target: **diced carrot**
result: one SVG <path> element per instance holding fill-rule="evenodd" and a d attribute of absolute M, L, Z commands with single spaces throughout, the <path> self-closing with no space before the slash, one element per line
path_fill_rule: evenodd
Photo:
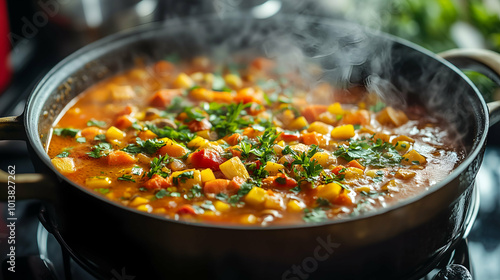
<path fill-rule="evenodd" d="M 175 212 L 180 215 L 186 214 L 195 215 L 196 213 L 194 207 L 188 204 L 184 204 Z"/>
<path fill-rule="evenodd" d="M 125 115 L 129 115 L 133 113 L 135 109 L 133 106 L 129 105 L 127 105 L 122 111 L 118 113 L 118 116 Z"/>
<path fill-rule="evenodd" d="M 246 127 L 247 128 L 244 128 L 242 133 L 245 137 L 246 136 L 250 138 L 254 138 L 257 137 L 260 133 L 260 132 L 251 127 Z"/>
<path fill-rule="evenodd" d="M 297 141 L 301 138 L 300 137 L 298 133 L 292 133 L 282 132 L 279 136 L 277 140 L 278 141 L 282 140 L 286 142 Z"/>
<path fill-rule="evenodd" d="M 307 145 L 319 145 L 320 143 L 318 134 L 315 132 L 311 132 L 309 133 L 303 133 L 302 136 L 303 143 Z"/>
<path fill-rule="evenodd" d="M 163 177 L 157 174 L 154 174 L 151 179 L 148 180 L 142 184 L 142 188 L 143 187 L 150 190 L 157 189 L 166 188 L 172 186 L 172 184 L 171 180 L 167 178 L 163 178 Z"/>
<path fill-rule="evenodd" d="M 149 103 L 151 106 L 163 108 L 170 104 L 171 100 L 176 96 L 177 96 L 181 95 L 182 91 L 177 89 L 161 89 L 163 90 L 159 90 L 154 94 Z"/>
<path fill-rule="evenodd" d="M 351 167 L 353 167 L 363 170 L 366 168 L 360 164 L 357 160 L 352 160 L 346 164 L 346 166 Z"/>
<path fill-rule="evenodd" d="M 328 106 L 326 105 L 309 105 L 303 109 L 301 113 L 306 119 L 309 123 L 311 123 L 317 120 L 319 120 L 319 115 L 327 111 Z"/>
<path fill-rule="evenodd" d="M 280 173 L 276 176 L 269 176 L 262 180 L 263 185 L 271 186 L 277 188 L 285 188 L 289 189 L 297 186 L 297 181 L 294 179 L 289 177 L 282 173 Z"/>
<path fill-rule="evenodd" d="M 188 128 L 193 132 L 203 131 L 204 130 L 208 130 L 212 128 L 212 124 L 206 118 L 200 121 L 194 120 L 193 120 L 187 123 Z"/>
<path fill-rule="evenodd" d="M 233 177 L 233 178 L 229 183 L 227 187 L 228 192 L 236 192 L 240 189 L 242 184 L 245 182 L 245 179 L 241 177 L 237 176 L 235 177 Z"/>
<path fill-rule="evenodd" d="M 154 64 L 153 68 L 156 73 L 162 75 L 170 74 L 175 70 L 175 66 L 171 63 L 167 61 L 163 60 Z"/>
<path fill-rule="evenodd" d="M 97 127 L 88 127 L 81 130 L 81 135 L 84 137 L 89 141 L 94 139 L 96 135 L 102 134 L 105 132 Z"/>
<path fill-rule="evenodd" d="M 408 118 L 405 113 L 401 110 L 397 109 L 395 109 L 389 106 L 380 111 L 376 117 L 379 122 L 384 125 L 393 125 L 397 127 L 398 127 L 408 122 Z"/>
<path fill-rule="evenodd" d="M 233 101 L 233 97 L 231 93 L 229 92 L 218 92 L 214 91 L 213 94 L 213 101 L 217 102 L 226 103 L 232 103 Z"/>
<path fill-rule="evenodd" d="M 347 194 L 345 190 L 337 196 L 334 201 L 334 204 L 341 205 L 349 206 L 350 205 L 353 203 L 351 199 L 348 194 Z"/>
<path fill-rule="evenodd" d="M 200 88 L 202 87 L 193 89 L 189 92 L 189 96 L 194 99 L 197 100 L 211 102 L 214 100 L 214 92 L 211 90 L 204 88 Z"/>
<path fill-rule="evenodd" d="M 358 110 L 356 111 L 351 113 L 347 113 L 342 119 L 339 124 L 351 124 L 366 125 L 370 124 L 370 115 L 368 111 L 366 110 Z"/>
<path fill-rule="evenodd" d="M 116 120 L 114 126 L 120 129 L 125 129 L 131 126 L 132 126 L 133 122 L 131 117 L 127 115 L 121 115 L 123 116 L 119 116 Z"/>
<path fill-rule="evenodd" d="M 240 157 L 241 159 L 241 151 L 235 149 L 231 149 L 230 151 L 233 157 Z"/>
<path fill-rule="evenodd" d="M 339 175 L 341 170 L 345 168 L 345 167 L 340 165 L 338 166 L 337 166 L 333 168 L 332 167 L 332 171 L 335 175 Z"/>
<path fill-rule="evenodd" d="M 228 187 L 230 182 L 230 180 L 224 179 L 217 179 L 206 182 L 205 183 L 203 187 L 204 193 L 212 193 L 216 194 L 224 192 L 227 192 Z"/>
<path fill-rule="evenodd" d="M 130 165 L 136 162 L 135 158 L 131 155 L 123 151 L 113 151 L 112 153 L 111 151 L 107 157 L 108 161 L 108 165 Z"/>
<path fill-rule="evenodd" d="M 225 140 L 228 144 L 233 146 L 238 144 L 243 138 L 241 134 L 237 133 L 235 133 L 230 136 L 226 137 L 225 136 Z"/>
<path fill-rule="evenodd" d="M 250 103 L 254 103 L 261 104 L 262 102 L 262 98 L 258 98 L 262 96 L 262 92 L 257 92 L 252 88 L 248 87 L 250 88 L 244 88 L 238 91 L 235 97 L 234 98 L 234 102 L 239 103 L 241 102 L 245 104 Z"/>

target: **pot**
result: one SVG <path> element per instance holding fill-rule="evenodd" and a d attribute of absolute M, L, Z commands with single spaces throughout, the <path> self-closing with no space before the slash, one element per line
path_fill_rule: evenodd
<path fill-rule="evenodd" d="M 500 119 L 499 102 L 486 104 L 475 86 L 456 67 L 433 53 L 398 38 L 365 29 L 350 23 L 310 18 L 278 16 L 264 21 L 237 15 L 222 20 L 208 16 L 199 18 L 181 19 L 164 24 L 114 35 L 87 46 L 62 61 L 41 80 L 32 93 L 21 116 L 0 119 L 0 139 L 23 139 L 27 141 L 38 175 L 15 175 L 16 199 L 38 198 L 44 201 L 45 209 L 41 218 L 45 226 L 66 246 L 77 252 L 77 260 L 96 273 L 97 278 L 112 279 L 119 275 L 144 279 L 236 278 L 241 279 L 327 279 L 402 279 L 423 272 L 462 237 L 470 217 L 471 194 L 474 188 L 474 179 L 481 164 L 489 126 Z M 395 89 L 397 102 L 419 103 L 431 111 L 441 113 L 460 133 L 456 140 L 462 142 L 466 151 L 465 159 L 451 174 L 422 193 L 389 207 L 356 217 L 313 224 L 265 227 L 225 226 L 177 221 L 138 211 L 108 200 L 68 180 L 53 167 L 45 151 L 49 138 L 51 126 L 63 110 L 78 94 L 94 84 L 134 65 L 139 60 L 146 63 L 160 59 L 173 52 L 188 57 L 198 54 L 213 54 L 216 59 L 241 51 L 253 51 L 294 64 L 304 58 L 318 62 L 325 70 L 323 80 L 336 84 L 345 83 L 382 86 L 390 84 L 386 89 Z M 487 60 L 457 51 L 447 55 L 455 63 L 467 59 L 468 64 L 498 78 L 500 63 L 498 54 L 478 51 Z M 2 185 L 7 186 L 7 176 L 3 173 Z M 1 195 L 5 201 L 6 190 Z"/>

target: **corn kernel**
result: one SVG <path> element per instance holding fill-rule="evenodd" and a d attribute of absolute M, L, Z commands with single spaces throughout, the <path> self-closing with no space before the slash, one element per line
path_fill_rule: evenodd
<path fill-rule="evenodd" d="M 229 160 L 221 164 L 220 165 L 219 167 L 221 171 L 226 177 L 226 178 L 231 179 L 238 176 L 241 177 L 246 180 L 250 177 L 245 167 L 241 161 L 239 157 L 234 157 Z"/>
<path fill-rule="evenodd" d="M 201 179 L 203 183 L 214 180 L 216 179 L 212 170 L 208 168 L 201 171 Z"/>
<path fill-rule="evenodd" d="M 318 121 L 314 121 L 316 122 L 311 123 L 308 129 L 308 132 L 315 132 L 326 135 L 332 130 L 332 126 L 329 125 L 325 123 Z"/>
<path fill-rule="evenodd" d="M 112 182 L 110 178 L 109 177 L 97 176 L 95 177 L 91 177 L 86 179 L 86 186 L 90 188 L 104 188 L 109 187 L 109 186 Z"/>
<path fill-rule="evenodd" d="M 403 157 L 402 164 L 409 165 L 417 164 L 420 165 L 427 163 L 425 157 L 420 154 L 417 151 L 413 150 L 412 150 L 403 155 Z"/>
<path fill-rule="evenodd" d="M 234 88 L 242 88 L 240 87 L 244 84 L 243 83 L 241 79 L 238 75 L 234 74 L 226 74 L 224 77 L 224 79 L 227 85 Z"/>
<path fill-rule="evenodd" d="M 296 213 L 300 212 L 305 208 L 305 204 L 303 202 L 295 200 L 290 200 L 287 204 L 287 211 L 289 212 Z"/>
<path fill-rule="evenodd" d="M 215 209 L 220 212 L 227 212 L 230 208 L 231 206 L 228 204 L 224 202 L 220 201 L 215 201 L 214 204 Z"/>
<path fill-rule="evenodd" d="M 280 172 L 279 171 L 284 169 L 284 166 L 281 164 L 273 162 L 267 162 L 264 168 L 264 170 L 268 172 L 271 175 L 275 175 Z"/>
<path fill-rule="evenodd" d="M 145 212 L 150 213 L 153 211 L 153 207 L 152 206 L 148 204 L 143 204 L 145 205 L 141 205 L 136 208 L 137 210 Z"/>
<path fill-rule="evenodd" d="M 308 126 L 309 125 L 305 117 L 304 116 L 300 116 L 292 121 L 288 124 L 288 128 L 294 130 L 298 130 L 303 129 L 303 128 Z"/>
<path fill-rule="evenodd" d="M 109 140 L 121 140 L 125 138 L 126 134 L 121 130 L 113 126 L 111 126 L 106 132 L 106 138 Z"/>
<path fill-rule="evenodd" d="M 400 169 L 396 172 L 395 176 L 396 178 L 403 179 L 408 179 L 412 178 L 416 176 L 416 173 L 414 171 L 402 169 Z"/>
<path fill-rule="evenodd" d="M 253 187 L 245 197 L 245 202 L 250 205 L 253 206 L 258 206 L 265 202 L 266 196 L 266 192 L 264 189 L 257 187 Z"/>
<path fill-rule="evenodd" d="M 323 198 L 330 200 L 330 201 L 335 199 L 339 195 L 342 188 L 339 184 L 335 183 L 330 183 L 326 185 L 321 185 L 317 187 L 317 196 Z"/>
<path fill-rule="evenodd" d="M 335 127 L 331 132 L 331 137 L 337 139 L 347 139 L 351 138 L 355 136 L 355 133 L 354 126 L 350 124 L 346 125 L 344 125 Z"/>
<path fill-rule="evenodd" d="M 137 196 L 127 205 L 133 207 L 134 207 L 145 204 L 149 203 L 149 200 L 143 197 Z"/>
<path fill-rule="evenodd" d="M 311 159 L 311 161 L 316 160 L 321 166 L 325 168 L 334 163 L 335 163 L 335 159 L 326 152 L 317 152 L 316 155 L 315 153 Z"/>
<path fill-rule="evenodd" d="M 343 115 L 345 113 L 343 109 L 342 108 L 341 104 L 337 102 L 334 103 L 328 106 L 327 110 L 332 114 L 337 115 Z"/>
<path fill-rule="evenodd" d="M 174 79 L 173 86 L 176 88 L 182 88 L 186 89 L 190 88 L 194 86 L 194 82 L 188 75 L 184 73 L 180 73 L 175 80 Z"/>
<path fill-rule="evenodd" d="M 59 172 L 64 173 L 74 173 L 76 170 L 75 164 L 74 163 L 73 158 L 66 157 L 62 158 L 56 158 L 58 157 L 51 159 L 51 161 L 54 166 Z"/>

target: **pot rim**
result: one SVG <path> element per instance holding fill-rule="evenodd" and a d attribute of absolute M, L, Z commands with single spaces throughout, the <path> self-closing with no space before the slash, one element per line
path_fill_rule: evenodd
<path fill-rule="evenodd" d="M 371 35 L 388 40 L 394 43 L 398 43 L 408 48 L 413 49 L 424 55 L 432 58 L 445 65 L 467 82 L 479 99 L 480 105 L 484 115 L 484 127 L 479 127 L 470 152 L 466 156 L 464 160 L 447 176 L 442 180 L 431 186 L 427 190 L 384 208 L 380 208 L 358 216 L 315 223 L 262 226 L 248 226 L 224 224 L 214 224 L 170 219 L 156 214 L 143 212 L 108 199 L 92 191 L 69 180 L 53 166 L 41 142 L 38 132 L 38 127 L 32 125 L 33 116 L 41 116 L 42 106 L 46 99 L 40 97 L 42 92 L 51 88 L 51 92 L 61 84 L 56 82 L 64 80 L 68 75 L 81 68 L 86 64 L 108 53 L 117 47 L 129 43 L 139 41 L 143 38 L 149 38 L 147 34 L 169 28 L 178 28 L 183 25 L 183 20 L 198 22 L 220 20 L 216 15 L 205 15 L 195 18 L 191 17 L 183 18 L 179 21 L 152 24 L 148 26 L 142 26 L 110 35 L 83 47 L 68 56 L 54 66 L 38 83 L 29 96 L 24 111 L 24 126 L 29 143 L 39 159 L 59 177 L 77 189 L 104 202 L 145 217 L 152 218 L 162 221 L 204 228 L 231 230 L 294 230 L 343 224 L 371 218 L 389 213 L 416 202 L 436 192 L 458 177 L 479 155 L 486 142 L 489 126 L 489 117 L 486 103 L 477 88 L 462 71 L 452 64 L 434 53 L 418 45 L 396 36 L 379 31 L 375 31 L 350 22 L 319 17 L 301 16 L 305 20 L 315 23 L 331 25 L 344 25 L 361 29 Z M 241 20 L 241 16 L 234 15 L 224 20 Z M 247 16 L 247 20 L 265 21 L 265 19 L 256 19 Z"/>

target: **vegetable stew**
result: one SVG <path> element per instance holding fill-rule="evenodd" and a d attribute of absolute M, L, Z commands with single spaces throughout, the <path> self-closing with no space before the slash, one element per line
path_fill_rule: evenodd
<path fill-rule="evenodd" d="M 80 95 L 67 109 L 54 126 L 48 152 L 54 167 L 71 180 L 109 199 L 136 209 L 174 219 L 215 223 L 254 225 L 290 224 L 341 219 L 382 208 L 426 190 L 449 174 L 464 157 L 462 148 L 451 139 L 447 123 L 417 105 L 398 108 L 384 104 L 378 97 L 360 85 L 343 90 L 321 82 L 311 88 L 297 71 L 285 71 L 272 60 L 260 57 L 250 61 L 220 65 L 213 63 L 206 57 L 197 57 L 185 62 L 163 60 L 150 65 L 137 67 L 99 83 Z"/>

